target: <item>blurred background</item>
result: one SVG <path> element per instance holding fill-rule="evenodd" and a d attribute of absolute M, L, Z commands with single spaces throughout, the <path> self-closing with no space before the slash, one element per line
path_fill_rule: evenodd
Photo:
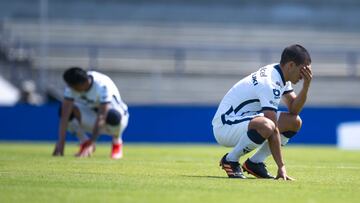
<path fill-rule="evenodd" d="M 304 127 L 295 143 L 325 144 L 338 144 L 337 128 L 342 122 L 359 120 L 360 94 L 360 2 L 356 0 L 212 0 L 17 0 L 8 1 L 0 0 L 0 106 L 0 123 L 0 139 L 21 140 L 54 140 L 57 136 L 57 106 L 62 97 L 63 89 L 62 72 L 70 66 L 78 66 L 91 70 L 99 71 L 109 75 L 117 85 L 125 102 L 129 104 L 131 117 L 129 127 L 125 134 L 125 140 L 133 141 L 188 142 L 214 142 L 211 127 L 211 120 L 221 99 L 232 85 L 245 76 L 266 64 L 279 62 L 281 53 L 284 47 L 295 43 L 305 46 L 312 56 L 314 77 L 308 98 L 307 107 L 303 112 Z M 36 105 L 31 107 L 22 104 Z M 294 89 L 299 90 L 300 84 Z"/>

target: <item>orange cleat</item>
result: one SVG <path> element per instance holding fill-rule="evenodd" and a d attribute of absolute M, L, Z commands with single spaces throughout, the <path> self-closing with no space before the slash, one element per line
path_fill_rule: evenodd
<path fill-rule="evenodd" d="M 88 140 L 86 141 L 79 145 L 81 146 L 80 147 L 79 152 L 75 154 L 75 156 L 80 157 L 90 157 L 93 152 L 95 152 L 95 144 L 90 140 Z"/>
<path fill-rule="evenodd" d="M 113 144 L 112 147 L 111 158 L 114 159 L 119 159 L 123 157 L 122 145 L 121 143 L 119 144 Z"/>

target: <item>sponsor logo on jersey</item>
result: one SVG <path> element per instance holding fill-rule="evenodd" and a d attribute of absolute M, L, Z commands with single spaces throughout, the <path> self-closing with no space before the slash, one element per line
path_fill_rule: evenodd
<path fill-rule="evenodd" d="M 263 77 L 267 77 L 266 73 L 265 70 L 266 72 L 266 67 L 264 67 L 259 70 L 260 72 L 260 76 Z"/>
<path fill-rule="evenodd" d="M 95 101 L 89 99 L 84 95 L 83 95 L 79 98 L 81 99 L 87 103 L 90 104 L 95 103 Z"/>
<path fill-rule="evenodd" d="M 270 100 L 270 102 L 269 103 L 276 107 L 278 106 L 278 103 L 274 101 Z"/>
<path fill-rule="evenodd" d="M 275 97 L 273 98 L 278 99 L 280 98 L 280 90 L 276 89 L 273 89 L 273 93 Z"/>
<path fill-rule="evenodd" d="M 252 81 L 254 86 L 256 86 L 258 83 L 256 75 L 256 73 L 252 74 Z"/>

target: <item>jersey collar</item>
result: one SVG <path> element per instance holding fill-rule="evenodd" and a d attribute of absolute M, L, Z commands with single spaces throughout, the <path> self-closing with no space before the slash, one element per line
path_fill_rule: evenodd
<path fill-rule="evenodd" d="M 88 89 L 85 91 L 87 92 L 92 88 L 94 81 L 94 79 L 92 75 L 88 75 L 89 79 L 90 77 L 91 82 Z"/>
<path fill-rule="evenodd" d="M 283 84 L 284 86 L 286 83 L 286 82 L 284 78 L 284 76 L 279 64 L 278 64 L 273 67 L 277 70 L 281 77 Z"/>

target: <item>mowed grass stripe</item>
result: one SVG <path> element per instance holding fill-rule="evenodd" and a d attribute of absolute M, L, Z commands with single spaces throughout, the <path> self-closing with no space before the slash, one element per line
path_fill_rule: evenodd
<path fill-rule="evenodd" d="M 78 159 L 72 155 L 78 150 L 75 144 L 67 145 L 65 157 L 51 157 L 53 143 L 17 143 L 1 142 L 0 147 L 0 202 L 143 202 L 228 202 L 354 202 L 358 202 L 360 198 L 360 177 L 359 172 L 360 164 L 360 151 L 344 151 L 331 147 L 288 146 L 284 148 L 284 155 L 287 165 L 288 173 L 298 180 L 291 182 L 255 179 L 249 175 L 247 180 L 228 179 L 218 165 L 219 160 L 229 149 L 214 145 L 134 144 L 126 144 L 124 148 L 124 158 L 120 160 L 113 160 L 109 159 L 110 143 L 99 144 L 93 157 Z M 275 174 L 276 166 L 270 157 L 266 162 L 270 171 Z M 247 157 L 240 159 L 244 161 Z"/>

